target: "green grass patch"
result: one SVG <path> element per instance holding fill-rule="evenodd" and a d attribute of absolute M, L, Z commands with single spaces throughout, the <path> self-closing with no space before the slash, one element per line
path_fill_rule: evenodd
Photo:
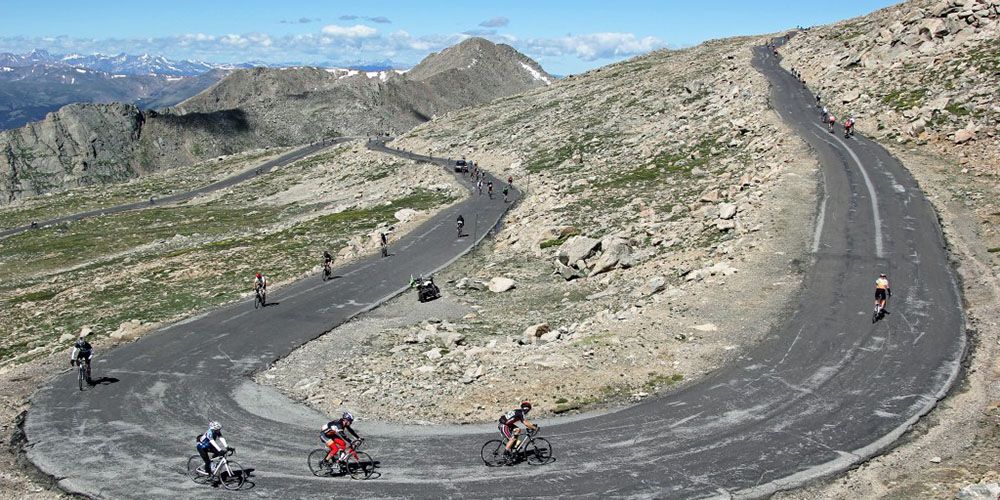
<path fill-rule="evenodd" d="M 918 107 L 924 104 L 928 91 L 926 88 L 919 88 L 917 89 L 901 89 L 890 92 L 881 98 L 884 104 L 898 111 L 910 109 Z"/>

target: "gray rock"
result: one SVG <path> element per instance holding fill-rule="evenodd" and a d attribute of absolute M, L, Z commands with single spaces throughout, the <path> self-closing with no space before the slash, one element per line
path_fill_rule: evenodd
<path fill-rule="evenodd" d="M 540 323 L 528 327 L 524 330 L 523 335 L 524 339 L 531 343 L 535 342 L 538 338 L 551 331 L 551 329 L 548 323 Z"/>
<path fill-rule="evenodd" d="M 623 240 L 614 239 L 607 246 L 593 267 L 590 274 L 592 276 L 606 272 L 615 269 L 623 260 L 628 261 L 632 253 L 631 247 Z"/>
<path fill-rule="evenodd" d="M 664 290 L 666 286 L 666 279 L 662 276 L 654 276 L 646 280 L 648 281 L 636 289 L 636 295 L 645 297 L 653 295 Z"/>
<path fill-rule="evenodd" d="M 581 271 L 572 267 L 564 265 L 557 260 L 553 263 L 556 267 L 556 273 L 560 275 L 560 276 L 567 281 L 583 278 L 586 275 Z"/>
<path fill-rule="evenodd" d="M 996 483 L 980 483 L 968 485 L 960 489 L 956 496 L 956 500 L 994 500 L 1000 497 L 1000 484 Z"/>
<path fill-rule="evenodd" d="M 726 220 L 732 219 L 736 215 L 737 211 L 737 205 L 730 203 L 722 203 L 718 205 L 719 213 L 718 218 Z"/>
<path fill-rule="evenodd" d="M 489 290 L 495 293 L 502 293 L 510 290 L 516 288 L 516 282 L 512 279 L 504 277 L 495 277 L 490 280 L 488 286 Z"/>
<path fill-rule="evenodd" d="M 561 332 L 557 330 L 552 330 L 541 335 L 541 336 L 537 338 L 541 341 L 546 343 L 553 342 L 561 338 Z"/>
<path fill-rule="evenodd" d="M 572 236 L 559 247 L 558 258 L 563 265 L 569 265 L 588 258 L 600 249 L 600 240 L 598 240 L 584 236 Z"/>

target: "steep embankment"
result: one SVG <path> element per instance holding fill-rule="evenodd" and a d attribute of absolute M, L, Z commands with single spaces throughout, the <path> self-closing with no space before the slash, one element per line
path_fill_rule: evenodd
<path fill-rule="evenodd" d="M 417 65 L 413 77 L 392 71 L 377 73 L 309 68 L 268 69 L 262 68 L 235 71 L 217 84 L 175 108 L 143 114 L 131 105 L 72 105 L 26 127 L 0 133 L 0 205 L 24 197 L 85 184 L 121 180 L 155 170 L 194 163 L 199 160 L 260 147 L 297 145 L 339 135 L 362 135 L 406 131 L 440 113 L 529 90 L 552 80 L 537 64 L 507 45 L 497 45 L 482 39 L 470 39 L 439 54 L 431 54 L 427 66 Z"/>
<path fill-rule="evenodd" d="M 815 165 L 803 147 L 768 108 L 768 82 L 750 64 L 750 47 L 760 40 L 729 39 L 681 51 L 661 51 L 595 70 L 530 92 L 440 117 L 394 142 L 405 149 L 455 158 L 464 155 L 525 191 L 525 198 L 514 208 L 494 241 L 470 258 L 458 261 L 440 277 L 446 296 L 426 321 L 413 321 L 409 296 L 383 309 L 373 322 L 351 323 L 295 353 L 259 378 L 330 414 L 342 404 L 378 420 L 488 421 L 511 402 L 530 395 L 540 412 L 561 413 L 644 398 L 651 393 L 711 372 L 767 333 L 774 310 L 796 286 L 814 209 Z M 343 353 L 336 339 L 351 338 L 360 331 L 381 331 Z M 319 366 L 314 361 L 333 356 L 344 362 Z M 495 203 L 502 203 L 501 186 L 495 186 Z M 487 230 L 469 220 L 469 232 Z M 433 416 L 422 409 L 434 405 Z"/>
<path fill-rule="evenodd" d="M 963 282 L 966 312 L 974 344 L 964 385 L 909 437 L 912 442 L 849 473 L 846 479 L 793 494 L 792 498 L 855 498 L 859 495 L 893 498 L 953 498 L 961 487 L 982 481 L 994 489 L 991 498 L 1000 492 L 1000 478 L 996 466 L 1000 453 L 995 434 L 1000 421 L 1000 371 L 997 367 L 1000 327 L 996 319 L 1000 312 L 998 276 L 1000 266 L 1000 93 L 1000 2 L 993 0 L 929 0 L 903 3 L 863 17 L 799 33 L 780 49 L 786 67 L 795 69 L 838 117 L 855 114 L 860 131 L 880 141 L 904 162 L 920 183 L 938 212 Z M 968 487 L 985 491 L 985 485 Z"/>

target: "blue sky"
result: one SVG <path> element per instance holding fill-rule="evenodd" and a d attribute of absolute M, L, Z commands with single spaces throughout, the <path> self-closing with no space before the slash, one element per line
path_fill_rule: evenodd
<path fill-rule="evenodd" d="M 3 29 L 0 33 L 0 51 L 21 53 L 40 48 L 59 53 L 148 53 L 174 58 L 236 63 L 247 61 L 352 64 L 389 60 L 405 67 L 432 53 L 474 34 L 512 45 L 540 62 L 550 72 L 558 74 L 576 73 L 662 47 L 681 48 L 712 38 L 773 32 L 800 25 L 823 24 L 864 14 L 898 2 L 884 0 L 816 1 L 799 0 L 715 1 L 510 1 L 500 2 L 388 0 L 369 2 L 228 0 L 128 1 L 33 1 L 9 0 L 3 9 Z"/>

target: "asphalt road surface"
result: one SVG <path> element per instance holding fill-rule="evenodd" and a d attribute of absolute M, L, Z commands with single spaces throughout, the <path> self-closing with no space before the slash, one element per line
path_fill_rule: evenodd
<path fill-rule="evenodd" d="M 238 184 L 254 177 L 268 173 L 273 169 L 296 161 L 333 145 L 349 140 L 349 138 L 337 138 L 300 147 L 279 157 L 223 179 L 194 190 L 132 203 L 125 204 L 91 210 L 44 221 L 36 221 L 37 229 L 72 221 L 135 210 L 139 210 L 153 206 L 162 206 L 190 199 L 211 192 Z M 0 230 L 0 238 L 24 232 L 32 229 L 31 224 Z"/>
<path fill-rule="evenodd" d="M 307 341 L 401 291 L 411 275 L 438 269 L 468 250 L 504 214 L 506 204 L 475 195 L 451 207 L 398 241 L 387 260 L 374 256 L 338 270 L 342 277 L 324 284 L 317 276 L 273 292 L 274 305 L 256 311 L 248 300 L 172 326 L 96 357 L 95 375 L 119 379 L 80 394 L 71 372 L 58 377 L 35 394 L 25 423 L 29 459 L 69 491 L 110 498 L 169 498 L 228 494 L 187 480 L 181 471 L 208 419 L 221 420 L 239 462 L 256 470 L 243 496 L 323 499 L 338 494 L 359 497 L 494 497 L 531 496 L 696 498 L 701 497 L 758 497 L 845 469 L 883 450 L 942 397 L 955 381 L 965 349 L 964 321 L 957 288 L 935 213 L 908 172 L 880 147 L 860 136 L 848 140 L 821 130 L 813 97 L 780 67 L 767 49 L 755 50 L 755 65 L 771 80 L 773 106 L 811 146 L 822 164 L 822 192 L 815 248 L 797 304 L 789 306 L 785 319 L 762 343 L 731 365 L 682 390 L 610 413 L 540 421 L 557 459 L 548 465 L 486 468 L 478 457 L 482 443 L 497 436 L 495 424 L 429 427 L 356 422 L 379 466 L 377 479 L 313 478 L 305 464 L 308 451 L 319 447 L 318 430 L 328 418 L 248 381 L 248 377 Z M 889 272 L 894 292 L 886 319 L 872 324 L 873 282 L 880 271 Z M 476 236 L 456 238 L 453 223 L 458 212 L 481 224 Z"/>

